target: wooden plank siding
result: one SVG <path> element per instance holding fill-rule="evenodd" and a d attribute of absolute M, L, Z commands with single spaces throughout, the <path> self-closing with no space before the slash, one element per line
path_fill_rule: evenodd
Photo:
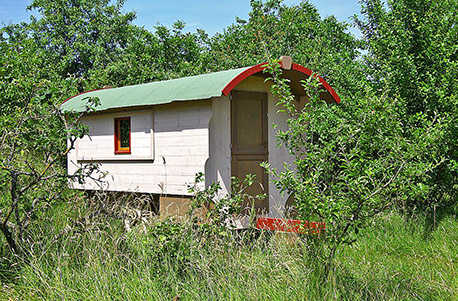
<path fill-rule="evenodd" d="M 91 161 L 100 163 L 100 170 L 108 173 L 104 180 L 104 188 L 110 191 L 132 191 L 148 193 L 183 195 L 189 195 L 186 187 L 194 182 L 195 174 L 199 172 L 205 172 L 205 165 L 209 157 L 209 122 L 212 115 L 211 100 L 203 100 L 190 102 L 157 106 L 152 110 L 129 111 L 106 114 L 100 114 L 84 117 L 83 122 L 90 127 L 90 136 L 79 140 L 76 147 L 68 156 L 69 173 L 74 172 L 78 165 Z M 132 155 L 114 155 L 114 118 L 131 116 L 132 124 Z M 93 181 L 89 181 L 85 184 L 72 183 L 74 187 L 80 189 L 95 189 L 99 188 Z"/>
<path fill-rule="evenodd" d="M 223 196 L 230 190 L 231 166 L 231 101 L 229 95 L 205 100 L 197 100 L 160 105 L 147 109 L 95 114 L 85 117 L 84 122 L 91 126 L 91 140 L 85 138 L 77 142 L 77 151 L 73 150 L 68 157 L 69 174 L 73 173 L 78 165 L 86 163 L 81 158 L 92 159 L 101 164 L 101 170 L 107 172 L 104 188 L 110 191 L 131 191 L 176 196 L 189 196 L 188 185 L 193 185 L 196 172 L 202 172 L 206 174 L 204 186 L 216 181 L 220 182 L 222 189 L 219 196 Z M 284 163 L 293 164 L 293 158 L 287 151 L 284 146 L 276 147 L 276 134 L 271 124 L 277 124 L 279 129 L 286 129 L 287 114 L 277 114 L 276 100 L 270 92 L 269 87 L 261 77 L 249 77 L 238 85 L 235 89 L 241 91 L 267 93 L 268 161 L 281 172 Z M 114 118 L 131 116 L 132 124 L 132 153 L 128 155 L 114 155 Z M 273 183 L 268 183 L 269 203 L 268 215 L 272 217 L 282 216 L 288 195 L 281 195 Z M 73 187 L 80 189 L 99 189 L 98 185 L 89 179 L 84 186 L 73 182 Z"/>
<path fill-rule="evenodd" d="M 144 111 L 130 111 L 111 114 L 102 114 L 83 116 L 81 121 L 89 127 L 89 135 L 77 140 L 76 145 L 76 152 L 77 160 L 94 160 L 92 161 L 105 160 L 134 159 L 154 160 L 153 147 L 153 110 L 146 110 Z M 128 155 L 124 154 L 115 154 L 114 149 L 114 118 L 131 117 L 131 140 L 135 142 L 132 146 L 132 153 Z"/>

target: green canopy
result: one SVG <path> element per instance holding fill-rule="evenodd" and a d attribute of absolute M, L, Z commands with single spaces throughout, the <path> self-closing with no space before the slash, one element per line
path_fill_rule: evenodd
<path fill-rule="evenodd" d="M 96 107 L 96 111 L 102 111 L 117 108 L 131 107 L 164 104 L 176 101 L 184 101 L 204 99 L 221 96 L 223 88 L 240 74 L 252 67 L 242 68 L 194 76 L 130 86 L 115 88 L 96 90 L 79 94 L 70 98 L 61 105 L 63 112 L 84 112 L 86 108 L 87 98 L 94 97 L 98 97 L 100 101 L 101 105 Z"/>

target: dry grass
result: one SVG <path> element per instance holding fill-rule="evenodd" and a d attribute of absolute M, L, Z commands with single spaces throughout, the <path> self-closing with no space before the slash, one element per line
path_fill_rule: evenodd
<path fill-rule="evenodd" d="M 21 299 L 110 300 L 114 299 L 131 300 L 145 299 L 170 300 L 177 296 L 182 300 L 214 299 L 249 300 L 376 299 L 434 299 L 449 300 L 458 298 L 458 222 L 455 217 L 444 218 L 432 231 L 426 232 L 421 220 L 407 222 L 395 213 L 378 219 L 371 228 L 361 232 L 357 243 L 342 248 L 335 258 L 334 267 L 328 277 L 324 277 L 322 265 L 311 257 L 307 245 L 299 241 L 295 242 L 281 235 L 273 236 L 264 235 L 244 239 L 233 236 L 220 236 L 216 239 L 198 238 L 184 226 L 165 224 L 158 228 L 138 226 L 126 233 L 122 223 L 115 219 L 105 218 L 95 219 L 54 239 L 56 233 L 62 233 L 70 218 L 86 212 L 80 207 L 69 208 L 62 204 L 47 220 L 36 234 L 37 244 L 30 250 L 30 262 L 22 263 L 15 273 L 3 273 L 3 288 L 0 292 L 0 299 Z M 5 260 L 1 266 L 7 267 Z"/>

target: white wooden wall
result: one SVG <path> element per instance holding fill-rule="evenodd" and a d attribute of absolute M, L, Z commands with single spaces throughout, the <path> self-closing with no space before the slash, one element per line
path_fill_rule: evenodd
<path fill-rule="evenodd" d="M 101 163 L 100 169 L 108 174 L 105 180 L 104 188 L 111 191 L 129 191 L 183 195 L 189 195 L 187 189 L 194 181 L 195 174 L 203 171 L 206 175 L 206 185 L 218 180 L 223 187 L 222 196 L 230 189 L 231 168 L 230 133 L 230 101 L 228 95 L 209 100 L 189 101 L 156 106 L 152 110 L 129 111 L 107 114 L 101 114 L 85 117 L 82 122 L 90 126 L 90 139 L 86 137 L 77 142 L 77 149 L 68 154 L 68 168 L 71 175 L 86 159 Z M 284 163 L 293 164 L 293 158 L 284 147 L 276 147 L 276 133 L 271 125 L 276 124 L 283 130 L 286 126 L 287 115 L 277 113 L 276 100 L 270 92 L 269 85 L 265 84 L 263 78 L 249 77 L 234 89 L 243 91 L 268 92 L 268 125 L 269 161 L 272 167 L 282 170 Z M 131 116 L 132 128 L 132 155 L 114 155 L 114 118 Z M 274 185 L 269 183 L 269 216 L 276 217 L 281 216 L 288 196 L 280 194 Z M 76 189 L 98 189 L 97 183 L 90 181 L 83 185 L 72 183 Z"/>
<path fill-rule="evenodd" d="M 154 160 L 153 147 L 153 110 L 143 110 L 141 111 L 133 111 L 117 113 L 91 115 L 83 117 L 81 121 L 90 128 L 89 135 L 77 140 L 76 145 L 76 155 L 78 160 L 116 160 L 137 159 Z M 132 140 L 131 154 L 114 154 L 114 118 L 118 117 L 131 117 L 131 142 Z"/>
<path fill-rule="evenodd" d="M 84 117 L 82 122 L 91 127 L 89 136 L 77 141 L 76 148 L 68 156 L 68 166 L 70 175 L 82 164 L 89 161 L 100 163 L 100 170 L 108 174 L 104 179 L 104 188 L 110 191 L 133 191 L 138 192 L 188 195 L 187 186 L 193 183 L 196 172 L 205 172 L 205 164 L 209 156 L 209 122 L 212 115 L 211 100 L 202 100 L 156 106 L 153 110 L 130 111 L 106 114 L 100 114 Z M 114 154 L 114 117 L 131 117 L 131 155 L 119 154 Z M 99 189 L 98 183 L 89 180 L 84 184 L 73 183 L 74 187 L 80 189 Z"/>

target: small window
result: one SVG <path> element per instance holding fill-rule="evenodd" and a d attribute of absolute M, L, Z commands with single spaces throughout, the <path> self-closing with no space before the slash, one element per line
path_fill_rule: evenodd
<path fill-rule="evenodd" d="M 131 126 L 130 117 L 125 117 L 123 118 L 115 118 L 115 154 L 131 154 Z"/>

